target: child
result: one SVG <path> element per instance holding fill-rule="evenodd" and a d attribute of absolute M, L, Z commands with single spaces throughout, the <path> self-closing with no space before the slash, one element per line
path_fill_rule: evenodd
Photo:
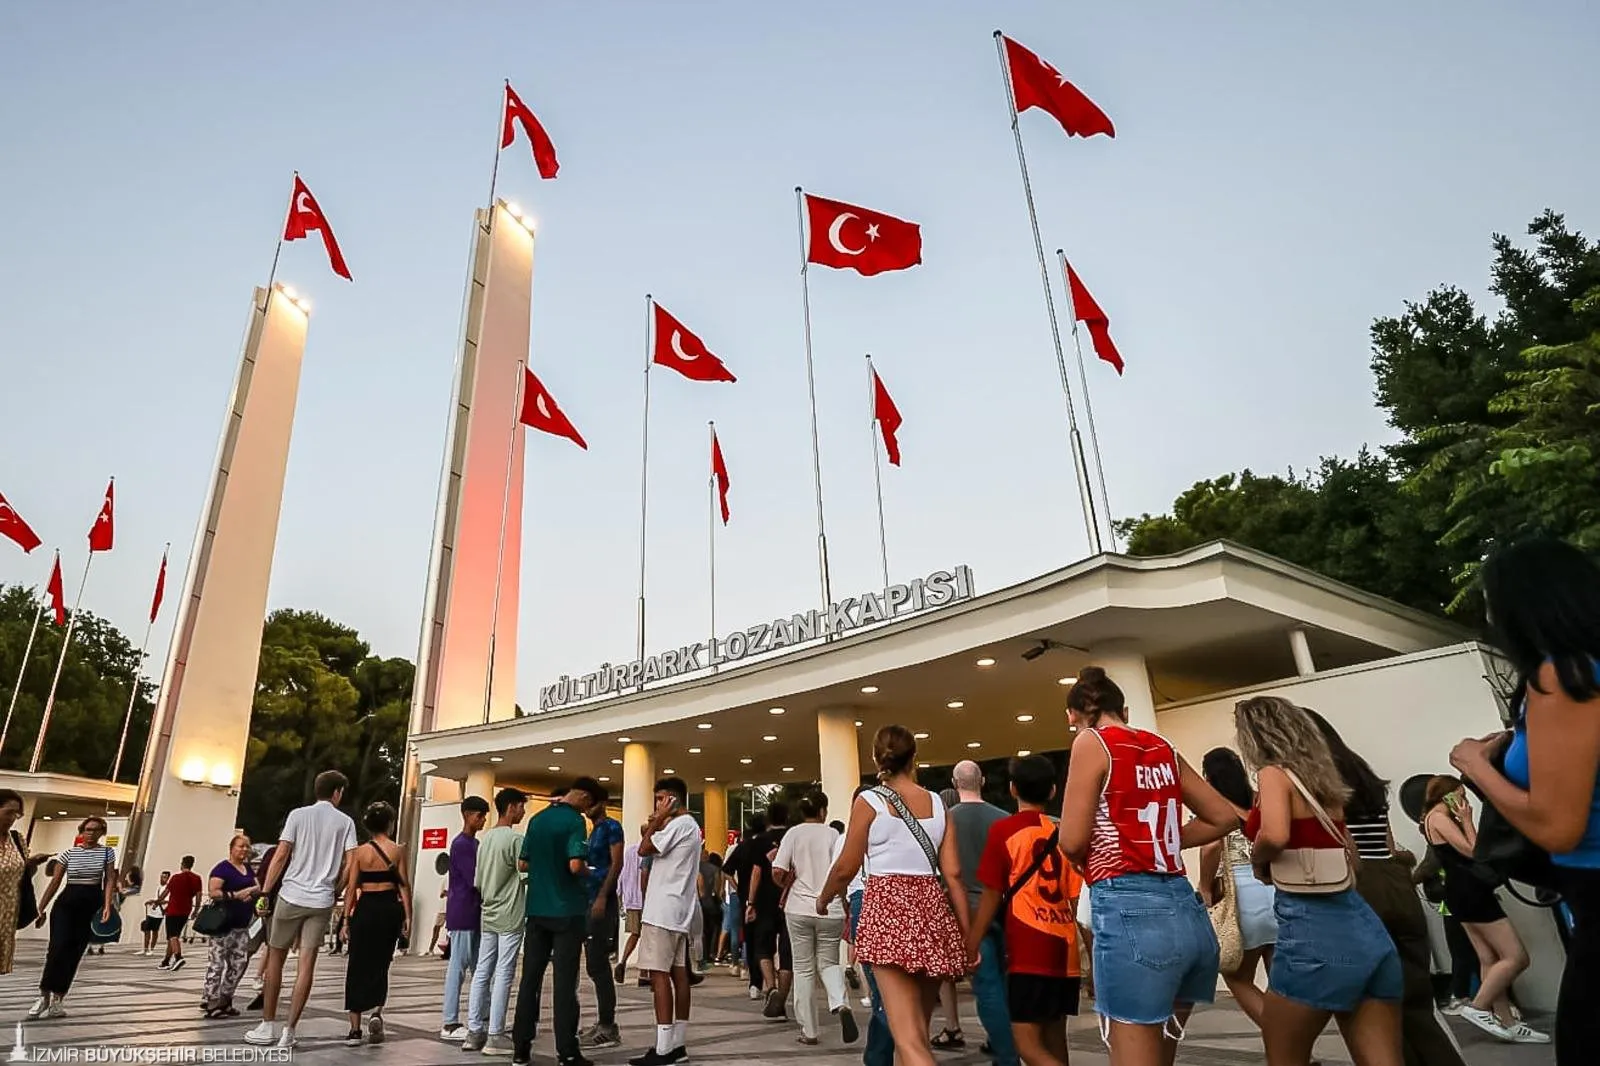
<path fill-rule="evenodd" d="M 1012 759 L 1009 766 L 1010 789 L 1019 811 L 991 826 L 977 874 L 984 891 L 968 936 L 968 955 L 976 961 L 983 935 L 1002 914 L 1008 975 L 1007 991 L 1012 1031 L 1020 1057 L 1031 1066 L 1065 1066 L 1068 1060 L 1067 1017 L 1078 1013 L 1081 977 L 1076 909 L 1083 881 L 1061 853 L 1057 825 L 1043 811 L 1056 793 L 1054 767 L 1043 755 Z"/>

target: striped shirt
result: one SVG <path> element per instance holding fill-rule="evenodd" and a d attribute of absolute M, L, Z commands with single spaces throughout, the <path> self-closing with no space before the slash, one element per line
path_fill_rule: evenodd
<path fill-rule="evenodd" d="M 65 880 L 69 884 L 101 884 L 108 865 L 115 865 L 115 849 L 105 846 L 89 848 L 74 846 L 56 855 L 56 860 L 66 868 Z"/>
<path fill-rule="evenodd" d="M 1386 816 L 1360 818 L 1347 814 L 1346 827 L 1361 859 L 1368 860 L 1382 860 L 1390 858 L 1389 838 L 1390 828 Z"/>

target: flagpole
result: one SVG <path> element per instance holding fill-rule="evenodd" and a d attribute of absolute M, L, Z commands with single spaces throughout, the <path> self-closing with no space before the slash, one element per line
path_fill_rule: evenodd
<path fill-rule="evenodd" d="M 881 478 L 881 465 L 878 452 L 877 434 L 872 432 L 872 427 L 879 422 L 876 407 L 876 377 L 870 353 L 865 356 L 869 395 L 869 441 L 872 452 L 883 581 L 885 591 L 890 586 L 887 548 L 885 517 Z"/>
<path fill-rule="evenodd" d="M 509 502 L 516 451 L 516 439 L 526 374 L 518 372 L 514 392 L 513 417 L 508 444 L 508 454 L 503 490 L 501 519 L 500 523 L 486 678 L 485 698 L 482 723 L 489 724 L 492 706 L 492 685 L 494 673 L 506 534 L 508 522 Z M 518 359 L 517 371 L 524 371 L 525 361 Z"/>
<path fill-rule="evenodd" d="M 17 679 L 3 724 L 0 728 L 0 751 L 3 751 L 28 663 L 45 607 L 45 600 L 39 599 L 35 617 L 22 657 Z M 59 562 L 59 549 L 54 556 Z"/>
<path fill-rule="evenodd" d="M 279 228 L 278 238 L 266 286 L 267 295 L 263 305 L 263 314 L 270 303 L 276 273 L 281 255 L 288 219 L 294 211 L 294 181 L 291 185 L 291 195 L 288 207 L 286 211 L 285 225 Z M 293 179 L 298 180 L 300 175 L 297 170 L 293 172 Z"/>
<path fill-rule="evenodd" d="M 714 649 L 716 636 L 716 567 L 715 536 L 718 516 L 717 481 L 714 466 L 708 478 L 708 520 L 710 619 L 710 635 L 712 643 L 708 646 Z M 708 421 L 711 456 L 715 455 L 716 438 L 714 421 Z M 714 673 L 717 667 L 713 661 L 712 668 Z"/>
<path fill-rule="evenodd" d="M 828 555 L 825 531 L 820 464 L 820 451 L 812 347 L 811 313 L 809 304 L 808 257 L 806 251 L 805 213 L 802 187 L 796 185 L 795 190 L 801 254 L 801 269 L 804 329 L 804 348 L 807 376 L 818 542 L 818 557 L 823 609 L 827 611 L 832 602 Z"/>
<path fill-rule="evenodd" d="M 496 147 L 490 182 L 488 204 L 492 220 L 493 211 L 497 186 L 498 164 L 503 150 L 502 143 L 506 112 L 506 104 L 508 97 L 506 92 L 509 88 L 509 79 L 505 79 L 501 103 L 501 114 L 500 129 L 495 138 Z"/>
<path fill-rule="evenodd" d="M 141 675 L 149 640 L 154 622 L 153 616 L 147 626 L 135 671 L 130 697 L 109 780 L 116 783 L 124 753 L 132 716 L 140 687 Z"/>
<path fill-rule="evenodd" d="M 71 612 L 63 639 L 61 652 L 43 712 L 28 771 L 32 773 L 37 772 L 41 759 L 47 731 L 52 715 L 57 690 L 84 592 L 89 571 L 95 552 L 90 550 L 80 583 L 80 587 Z"/>
<path fill-rule="evenodd" d="M 1067 295 L 1067 303 L 1078 372 L 1082 389 L 1093 460 L 1102 504 L 1104 508 L 1110 547 L 1113 552 L 1118 550 L 1116 534 L 1107 490 L 1103 464 L 1084 361 L 1079 324 L 1073 299 L 1068 269 L 1068 263 L 1063 250 L 1058 248 L 1057 252 L 1063 284 Z"/>
<path fill-rule="evenodd" d="M 648 443 L 650 400 L 650 373 L 653 352 L 651 341 L 654 305 L 652 294 L 646 293 L 647 312 L 645 336 L 645 353 L 643 377 L 643 419 L 642 423 L 639 558 L 639 587 L 636 628 L 637 636 L 637 661 L 645 658 L 646 581 L 646 530 L 648 483 Z M 643 685 L 641 674 L 640 690 Z"/>
<path fill-rule="evenodd" d="M 1005 55 L 1001 31 L 995 30 L 994 37 L 1005 89 L 1010 119 L 1047 309 L 1059 376 L 1066 403 L 1069 426 L 1069 438 L 1082 508 L 1092 556 L 1101 554 L 1103 547 L 1070 385 L 1069 375 L 1060 333 L 1043 245 L 1025 155 L 1014 91 Z"/>

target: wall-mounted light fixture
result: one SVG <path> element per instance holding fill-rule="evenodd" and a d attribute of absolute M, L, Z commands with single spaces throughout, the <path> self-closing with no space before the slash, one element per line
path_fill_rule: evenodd
<path fill-rule="evenodd" d="M 235 786 L 233 766 L 227 763 L 216 763 L 208 767 L 204 759 L 198 758 L 190 758 L 181 765 L 178 775 L 183 784 L 195 787 L 203 787 L 232 792 Z"/>

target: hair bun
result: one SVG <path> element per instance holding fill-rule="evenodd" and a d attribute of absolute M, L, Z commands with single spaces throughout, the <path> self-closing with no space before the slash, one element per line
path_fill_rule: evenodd
<path fill-rule="evenodd" d="M 1089 665 L 1082 668 L 1078 673 L 1077 682 L 1092 685 L 1097 685 L 1107 679 L 1106 671 L 1102 667 L 1095 665 Z"/>

